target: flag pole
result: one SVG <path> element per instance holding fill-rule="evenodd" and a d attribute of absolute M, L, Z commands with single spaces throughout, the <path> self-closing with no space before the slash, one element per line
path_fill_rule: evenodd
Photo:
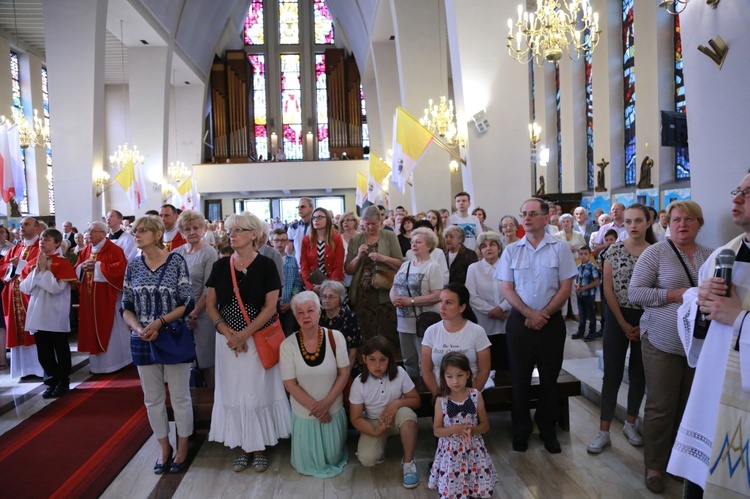
<path fill-rule="evenodd" d="M 437 135 L 433 133 L 434 140 L 432 141 L 442 149 L 449 153 L 453 158 L 457 160 L 461 163 L 465 165 L 467 164 L 466 160 L 462 158 L 458 152 L 456 152 L 457 147 L 455 148 L 448 145 Z"/>

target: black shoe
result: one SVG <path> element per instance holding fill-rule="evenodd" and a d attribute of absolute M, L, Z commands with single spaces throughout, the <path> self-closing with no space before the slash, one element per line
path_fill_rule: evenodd
<path fill-rule="evenodd" d="M 172 473 L 178 473 L 184 469 L 187 465 L 187 458 L 180 463 L 174 462 L 173 461 L 169 467 L 169 472 Z"/>
<path fill-rule="evenodd" d="M 571 339 L 578 340 L 576 339 L 581 339 L 585 336 L 581 333 L 576 333 L 571 336 Z"/>
<path fill-rule="evenodd" d="M 561 447 L 559 442 L 556 437 L 554 437 L 544 440 L 544 446 L 547 451 L 552 454 L 556 454 L 561 453 Z"/>
<path fill-rule="evenodd" d="M 57 398 L 61 397 L 69 392 L 69 385 L 67 384 L 61 384 L 63 383 L 56 385 L 50 395 L 51 398 Z"/>
<path fill-rule="evenodd" d="M 595 335 L 593 335 L 589 334 L 584 337 L 584 342 L 591 342 L 597 339 L 598 337 Z"/>
<path fill-rule="evenodd" d="M 48 386 L 45 390 L 42 395 L 43 398 L 46 399 L 52 398 L 54 390 L 56 389 L 56 386 Z"/>
<path fill-rule="evenodd" d="M 523 452 L 527 451 L 528 447 L 528 444 L 527 439 L 518 438 L 514 438 L 512 442 L 512 447 L 514 451 L 519 452 Z"/>
<path fill-rule="evenodd" d="M 155 474 L 160 475 L 164 473 L 170 467 L 170 463 L 172 459 L 173 450 L 170 446 L 170 450 L 167 459 L 162 463 L 155 463 L 153 470 Z"/>

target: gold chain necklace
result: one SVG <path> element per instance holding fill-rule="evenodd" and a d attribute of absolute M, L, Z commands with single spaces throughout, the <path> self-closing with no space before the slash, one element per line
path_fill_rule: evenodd
<path fill-rule="evenodd" d="M 323 336 L 321 327 L 318 327 L 318 341 L 316 351 L 313 353 L 308 353 L 305 347 L 301 330 L 298 336 L 299 342 L 303 358 L 311 362 L 316 360 L 320 355 L 322 344 Z"/>

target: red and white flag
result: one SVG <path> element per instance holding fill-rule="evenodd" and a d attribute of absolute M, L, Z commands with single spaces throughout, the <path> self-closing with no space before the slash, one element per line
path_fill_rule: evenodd
<path fill-rule="evenodd" d="M 20 146 L 20 142 L 17 127 L 8 128 L 8 122 L 0 124 L 0 195 L 5 203 L 9 202 L 13 197 L 19 204 L 24 198 L 24 193 L 26 185 Z"/>

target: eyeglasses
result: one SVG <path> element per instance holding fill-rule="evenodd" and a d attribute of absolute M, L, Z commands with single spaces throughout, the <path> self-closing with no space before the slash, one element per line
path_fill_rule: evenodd
<path fill-rule="evenodd" d="M 327 218 L 323 215 L 317 215 L 312 217 L 311 216 L 312 220 L 322 220 Z"/>
<path fill-rule="evenodd" d="M 321 296 L 321 300 L 339 300 L 339 296 L 334 294 L 322 294 Z"/>
<path fill-rule="evenodd" d="M 226 231 L 231 235 L 238 235 L 243 232 L 249 232 L 253 230 L 253 229 L 240 228 L 237 228 Z"/>
<path fill-rule="evenodd" d="M 272 239 L 272 242 L 277 243 L 284 243 L 289 242 L 289 239 Z"/>
<path fill-rule="evenodd" d="M 536 212 L 533 211 L 529 212 L 521 212 L 519 215 L 520 218 L 526 218 L 527 216 L 531 218 L 535 218 L 538 216 L 542 215 L 543 214 Z"/>
<path fill-rule="evenodd" d="M 505 229 L 511 229 L 515 228 L 515 224 L 504 224 L 500 226 L 502 227 L 500 228 Z M 529 216 L 532 216 L 530 213 Z"/>
<path fill-rule="evenodd" d="M 736 197 L 737 195 L 742 194 L 744 198 L 746 198 L 750 197 L 750 188 L 745 188 L 747 189 L 736 189 L 731 191 L 730 194 L 732 198 Z"/>
<path fill-rule="evenodd" d="M 147 232 L 150 232 L 150 229 L 144 227 L 140 227 L 140 228 L 135 229 L 135 232 L 141 234 L 143 234 Z"/>

